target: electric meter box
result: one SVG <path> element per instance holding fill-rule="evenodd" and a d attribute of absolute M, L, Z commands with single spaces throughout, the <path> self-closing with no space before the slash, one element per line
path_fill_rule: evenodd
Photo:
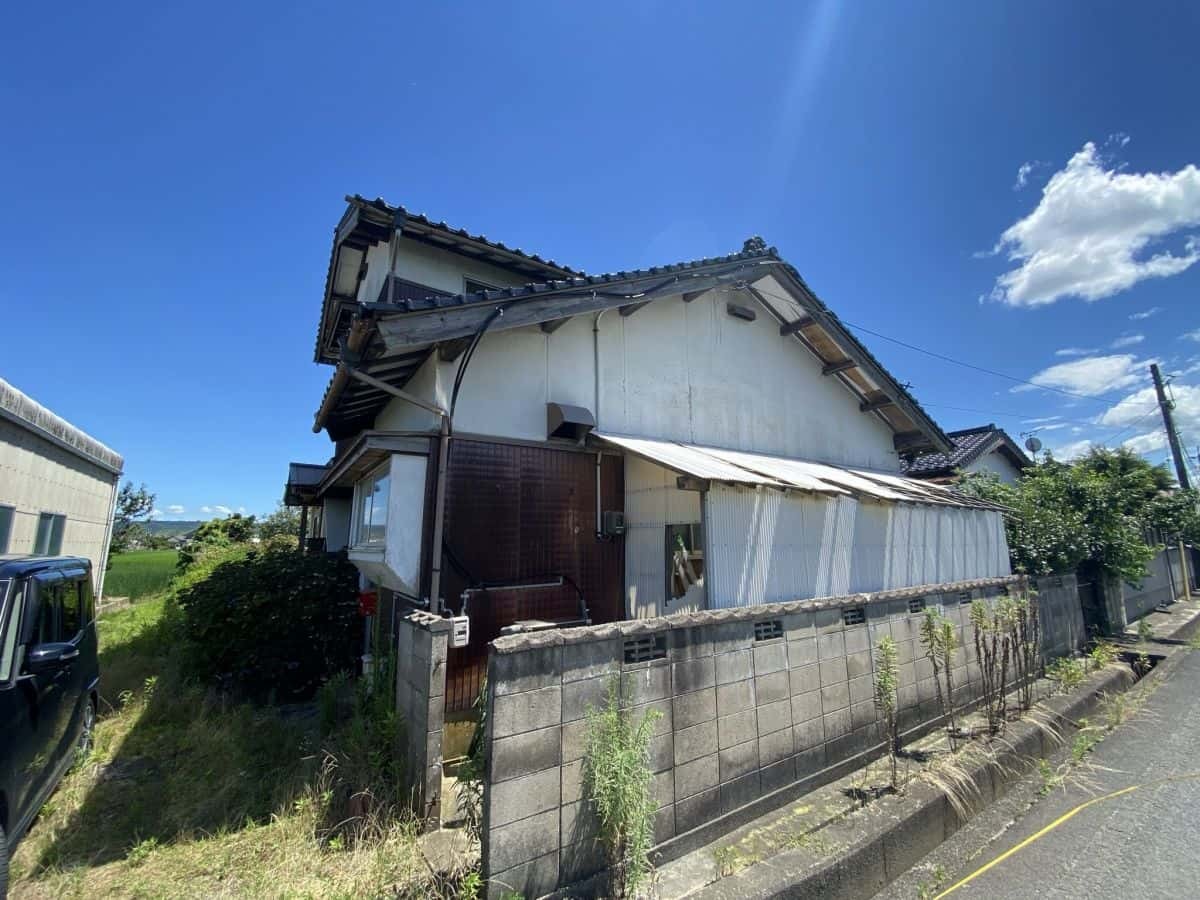
<path fill-rule="evenodd" d="M 450 632 L 449 645 L 452 648 L 460 648 L 468 645 L 470 636 L 469 629 L 469 623 L 470 621 L 468 616 L 457 616 L 450 619 L 452 627 Z"/>

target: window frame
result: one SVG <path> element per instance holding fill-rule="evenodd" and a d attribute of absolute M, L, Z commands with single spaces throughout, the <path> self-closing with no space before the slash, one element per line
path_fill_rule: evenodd
<path fill-rule="evenodd" d="M 703 520 L 691 522 L 669 522 L 664 527 L 665 604 L 676 603 L 687 596 L 687 588 L 681 595 L 674 592 L 674 565 L 676 550 L 672 542 L 672 536 L 677 529 L 688 529 L 688 557 L 693 563 L 699 562 L 699 571 L 695 584 L 703 586 L 705 582 L 705 556 L 704 552 L 705 540 L 705 529 Z"/>
<path fill-rule="evenodd" d="M 0 554 L 5 554 L 9 552 L 13 527 L 15 521 L 16 509 L 14 506 L 7 504 L 0 504 Z"/>
<path fill-rule="evenodd" d="M 372 470 L 355 484 L 351 541 L 351 547 L 355 549 L 383 550 L 386 544 L 388 521 L 387 505 L 390 498 L 390 488 L 391 462 L 390 457 Z M 378 540 L 363 534 L 365 523 L 368 534 L 370 530 L 370 520 L 364 519 L 365 505 L 369 499 L 372 504 L 371 511 L 373 519 L 373 502 L 377 485 L 385 477 L 388 481 L 388 490 L 384 504 L 384 516 L 382 524 L 382 532 Z"/>
<path fill-rule="evenodd" d="M 65 534 L 67 518 L 65 514 L 41 510 L 38 514 L 38 521 L 36 526 L 32 550 L 32 556 L 47 556 L 51 557 L 61 555 Z"/>

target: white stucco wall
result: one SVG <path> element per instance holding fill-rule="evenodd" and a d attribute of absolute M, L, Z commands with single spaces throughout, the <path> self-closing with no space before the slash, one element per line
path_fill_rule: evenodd
<path fill-rule="evenodd" d="M 1021 469 L 1014 465 L 1008 458 L 998 451 L 993 451 L 983 455 L 966 467 L 964 471 L 970 473 L 978 473 L 987 472 L 995 474 L 1003 483 L 1014 484 L 1020 479 Z"/>
<path fill-rule="evenodd" d="M 600 321 L 600 375 L 599 430 L 767 453 L 895 472 L 899 469 L 890 429 L 876 417 L 859 411 L 859 399 L 834 378 L 821 375 L 821 364 L 792 338 L 780 336 L 777 322 L 760 307 L 756 322 L 737 321 L 725 312 L 729 300 L 758 307 L 750 296 L 712 291 L 688 304 L 675 297 L 656 300 L 627 318 L 609 310 Z M 490 334 L 482 340 L 461 388 L 455 420 L 455 431 L 536 440 L 546 438 L 546 402 L 575 403 L 596 412 L 591 315 L 575 318 L 549 336 L 535 326 Z M 406 389 L 446 406 L 457 363 L 441 363 L 434 355 L 421 368 Z M 433 416 L 397 399 L 376 418 L 376 429 L 436 428 Z"/>
<path fill-rule="evenodd" d="M 9 419 L 0 419 L 0 505 L 14 507 L 13 524 L 7 550 L 9 554 L 30 554 L 33 549 L 39 516 L 43 512 L 66 516 L 61 554 L 89 558 L 92 563 L 95 590 L 100 591 L 106 561 L 105 556 L 117 475 L 84 459 Z"/>
<path fill-rule="evenodd" d="M 398 247 L 395 271 L 399 278 L 427 286 L 449 294 L 458 294 L 464 292 L 464 276 L 498 287 L 514 286 L 525 283 L 531 279 L 468 257 L 402 237 Z M 386 274 L 389 256 L 388 243 L 374 244 L 367 252 L 367 272 L 360 285 L 357 299 L 362 302 L 377 300 Z"/>

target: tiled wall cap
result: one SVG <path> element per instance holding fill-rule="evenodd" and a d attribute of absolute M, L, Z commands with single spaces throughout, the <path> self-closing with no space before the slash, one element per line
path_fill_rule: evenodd
<path fill-rule="evenodd" d="M 958 593 L 980 589 L 998 589 L 1027 582 L 1025 576 L 1014 575 L 917 586 L 878 592 L 809 599 L 744 607 L 679 613 L 668 616 L 573 628 L 502 636 L 492 642 L 493 652 L 506 654 L 560 645 L 570 645 L 665 632 L 676 629 L 704 627 L 733 622 L 756 621 L 797 612 L 862 606 L 936 594 Z M 438 622 L 436 617 L 423 613 Z"/>

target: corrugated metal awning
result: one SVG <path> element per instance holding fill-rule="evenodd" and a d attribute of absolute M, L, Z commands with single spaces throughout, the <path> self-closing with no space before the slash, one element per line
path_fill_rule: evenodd
<path fill-rule="evenodd" d="M 603 434 L 593 431 L 592 436 L 619 447 L 674 471 L 706 480 L 737 484 L 760 485 L 783 488 L 789 485 L 726 462 L 698 447 L 674 442 L 620 435 Z"/>
<path fill-rule="evenodd" d="M 592 432 L 592 436 L 679 473 L 705 480 L 724 483 L 781 488 L 831 495 L 851 496 L 881 502 L 921 503 L 981 508 L 997 508 L 947 488 L 893 474 L 841 467 L 791 458 L 639 437 Z"/>

